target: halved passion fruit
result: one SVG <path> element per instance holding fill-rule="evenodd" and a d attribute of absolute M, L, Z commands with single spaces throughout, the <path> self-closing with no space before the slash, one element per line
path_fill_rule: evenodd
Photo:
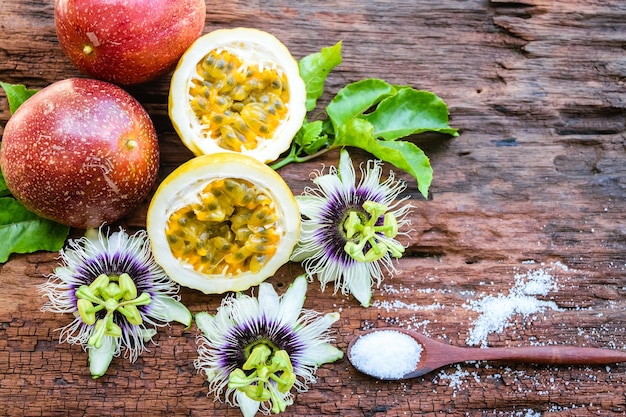
<path fill-rule="evenodd" d="M 216 30 L 197 39 L 181 58 L 171 80 L 169 96 L 169 117 L 183 142 L 196 156 L 218 152 L 232 152 L 250 155 L 263 162 L 272 162 L 290 146 L 292 140 L 302 124 L 306 113 L 306 92 L 304 83 L 299 74 L 298 64 L 284 45 L 273 35 L 255 29 L 238 28 Z"/>
<path fill-rule="evenodd" d="M 147 229 L 155 259 L 164 269 L 172 279 L 182 285 L 210 294 L 244 290 L 261 282 L 272 275 L 288 260 L 300 234 L 300 217 L 297 204 L 291 191 L 284 181 L 274 170 L 252 157 L 239 154 L 222 152 L 197 157 L 183 164 L 170 174 L 159 186 L 149 206 L 147 217 Z"/>

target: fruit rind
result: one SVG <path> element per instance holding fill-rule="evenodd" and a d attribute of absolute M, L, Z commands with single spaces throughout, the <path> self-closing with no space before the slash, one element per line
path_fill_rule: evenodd
<path fill-rule="evenodd" d="M 221 147 L 212 140 L 202 137 L 200 132 L 202 125 L 198 122 L 189 102 L 189 90 L 190 80 L 196 69 L 196 65 L 212 50 L 226 47 L 234 50 L 250 63 L 261 62 L 273 65 L 285 74 L 288 80 L 290 94 L 288 116 L 277 129 L 273 137 L 253 149 L 242 149 L 239 153 L 249 155 L 263 162 L 275 161 L 290 145 L 293 138 L 301 126 L 306 114 L 305 100 L 306 94 L 304 83 L 299 73 L 298 64 L 284 44 L 271 34 L 253 28 L 236 28 L 234 29 L 220 29 L 207 33 L 196 40 L 181 58 L 171 79 L 169 98 L 169 115 L 173 125 L 183 142 L 196 156 L 218 152 L 235 152 Z"/>
<path fill-rule="evenodd" d="M 164 269 L 173 280 L 184 286 L 201 291 L 207 294 L 219 294 L 230 291 L 242 291 L 258 284 L 274 274 L 287 261 L 299 238 L 300 232 L 300 216 L 298 207 L 291 191 L 280 175 L 266 165 L 251 157 L 230 152 L 223 152 L 193 158 L 176 169 L 160 184 L 148 208 L 147 221 L 147 229 L 155 259 Z M 276 252 L 258 273 L 248 271 L 232 277 L 219 274 L 204 274 L 196 271 L 191 266 L 181 262 L 173 256 L 165 232 L 166 224 L 171 214 L 194 201 L 198 192 L 210 182 L 222 178 L 231 178 L 249 181 L 269 195 L 276 204 L 282 236 Z"/>

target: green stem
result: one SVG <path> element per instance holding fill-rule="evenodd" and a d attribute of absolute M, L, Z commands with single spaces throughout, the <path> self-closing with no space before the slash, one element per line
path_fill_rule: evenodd
<path fill-rule="evenodd" d="M 324 148 L 314 153 L 304 156 L 297 156 L 298 151 L 296 150 L 296 146 L 293 146 L 289 154 L 284 158 L 269 166 L 274 170 L 277 170 L 291 163 L 300 163 L 309 161 L 322 155 L 333 149 L 333 147 Z"/>

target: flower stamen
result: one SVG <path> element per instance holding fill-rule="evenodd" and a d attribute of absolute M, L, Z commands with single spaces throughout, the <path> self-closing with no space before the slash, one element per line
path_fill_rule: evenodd
<path fill-rule="evenodd" d="M 276 390 L 283 394 L 290 391 L 296 381 L 296 375 L 293 371 L 293 367 L 288 354 L 285 350 L 279 350 L 265 343 L 258 343 L 252 349 L 245 363 L 230 373 L 228 387 L 236 389 L 244 393 L 252 400 L 262 402 L 271 401 L 271 411 L 277 414 L 285 410 L 288 405 L 283 398 Z M 270 380 L 277 384 L 270 384 Z M 245 371 L 252 371 L 247 374 Z"/>
<path fill-rule="evenodd" d="M 79 316 L 88 325 L 95 324 L 95 332 L 89 337 L 88 345 L 98 348 L 102 345 L 103 336 L 110 336 L 116 338 L 122 336 L 122 330 L 119 325 L 114 322 L 114 313 L 118 312 L 126 318 L 130 324 L 139 325 L 144 321 L 137 307 L 150 304 L 152 300 L 149 293 L 144 292 L 137 296 L 137 289 L 133 280 L 126 272 L 118 276 L 101 274 L 89 285 L 81 285 L 75 292 Z M 106 308 L 106 317 L 96 320 L 95 313 Z"/>
<path fill-rule="evenodd" d="M 392 256 L 397 258 L 401 257 L 404 251 L 404 247 L 393 239 L 397 236 L 399 230 L 398 226 L 398 222 L 395 216 L 392 212 L 388 212 L 388 206 L 369 200 L 363 203 L 362 207 L 369 216 L 369 218 L 361 212 L 351 211 L 348 216 L 343 225 L 346 236 L 350 240 L 346 242 L 344 249 L 347 254 L 358 262 L 374 262 L 383 258 L 389 251 Z M 382 225 L 376 225 L 379 219 L 384 214 L 384 221 Z M 369 249 L 365 252 L 366 244 L 369 244 Z M 382 235 L 388 239 L 383 239 Z"/>

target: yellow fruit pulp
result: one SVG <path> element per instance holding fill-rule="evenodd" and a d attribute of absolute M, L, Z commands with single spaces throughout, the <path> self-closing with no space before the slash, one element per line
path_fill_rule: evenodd
<path fill-rule="evenodd" d="M 251 28 L 217 29 L 198 38 L 184 54 L 172 75 L 168 100 L 168 113 L 173 125 L 184 144 L 197 156 L 215 153 L 230 152 L 247 155 L 265 163 L 274 161 L 291 146 L 292 141 L 306 117 L 306 87 L 299 73 L 298 64 L 284 44 L 271 34 Z"/>
<path fill-rule="evenodd" d="M 148 209 L 146 223 L 154 258 L 172 279 L 180 284 L 210 294 L 223 293 L 227 291 L 242 291 L 265 280 L 287 262 L 299 238 L 301 222 L 298 205 L 290 189 L 280 175 L 265 164 L 251 156 L 230 152 L 222 152 L 195 157 L 178 167 L 161 182 L 154 195 Z"/>
<path fill-rule="evenodd" d="M 271 139 L 276 129 L 287 114 L 287 106 L 284 104 L 289 102 L 289 91 L 286 76 L 273 68 L 247 65 L 236 55 L 224 49 L 210 51 L 196 66 L 196 78 L 192 79 L 190 90 L 190 104 L 203 129 L 203 134 L 213 139 L 223 149 L 239 152 L 244 148 L 249 150 L 257 147 L 259 139 Z"/>
<path fill-rule="evenodd" d="M 166 235 L 171 249 L 174 256 L 192 266 L 196 271 L 208 274 L 219 274 L 231 276 L 247 271 L 257 273 L 276 252 L 276 245 L 280 240 L 280 233 L 277 229 L 276 220 L 277 214 L 272 200 L 248 181 L 230 178 L 211 181 L 198 195 L 197 201 L 176 211 L 170 215 L 167 225 Z"/>

